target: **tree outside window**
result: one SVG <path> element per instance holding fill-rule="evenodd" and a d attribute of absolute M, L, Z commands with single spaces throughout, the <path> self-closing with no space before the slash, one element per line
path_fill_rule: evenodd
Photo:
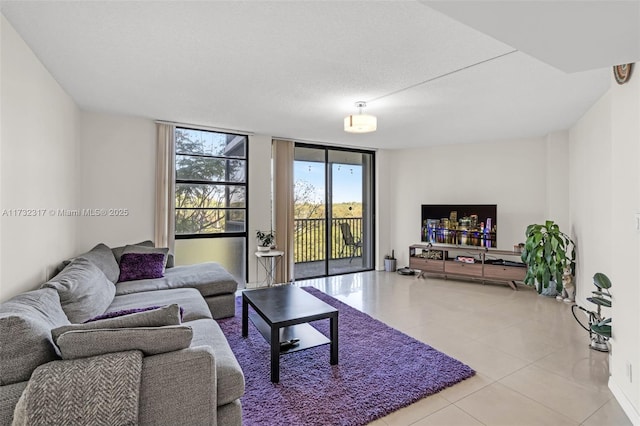
<path fill-rule="evenodd" d="M 176 142 L 176 183 L 175 194 L 176 198 L 175 221 L 176 237 L 222 234 L 237 234 L 246 232 L 246 180 L 247 162 L 246 158 L 247 136 L 182 128 L 176 128 L 175 138 Z"/>

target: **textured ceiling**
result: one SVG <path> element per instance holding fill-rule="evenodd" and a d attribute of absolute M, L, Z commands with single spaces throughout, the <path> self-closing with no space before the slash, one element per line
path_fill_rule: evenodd
<path fill-rule="evenodd" d="M 195 2 L 1 1 L 2 12 L 61 85 L 74 98 L 81 108 L 259 133 L 286 138 L 374 148 L 402 148 L 499 139 L 533 137 L 570 127 L 610 86 L 610 67 L 569 74 L 457 21 L 418 1 Z M 348 134 L 341 129 L 344 116 L 357 111 L 353 104 L 361 100 L 369 102 L 366 112 L 378 116 L 378 132 L 358 135 Z"/>
<path fill-rule="evenodd" d="M 453 18 L 558 68 L 567 72 L 576 72 L 633 62 L 640 60 L 640 0 L 609 0 L 605 1 L 583 0 L 558 1 L 538 0 L 499 1 L 477 0 L 436 1 L 422 0 L 423 3 L 444 13 Z"/>

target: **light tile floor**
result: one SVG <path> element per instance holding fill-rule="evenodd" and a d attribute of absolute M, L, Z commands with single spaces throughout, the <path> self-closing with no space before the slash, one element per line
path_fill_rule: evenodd
<path fill-rule="evenodd" d="M 422 279 L 375 271 L 296 282 L 301 286 L 313 286 L 413 337 L 469 365 L 477 371 L 476 376 L 371 423 L 378 426 L 431 425 L 627 425 L 631 424 L 608 388 L 608 354 L 588 349 L 588 333 L 578 326 L 571 314 L 570 305 L 540 296 L 526 286 L 515 292 L 505 285 L 432 278 Z"/>

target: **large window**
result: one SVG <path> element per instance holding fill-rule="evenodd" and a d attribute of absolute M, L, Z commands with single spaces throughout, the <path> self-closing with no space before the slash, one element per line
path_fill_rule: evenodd
<path fill-rule="evenodd" d="M 176 128 L 175 135 L 176 148 L 175 227 L 176 239 L 208 237 L 237 237 L 246 236 L 247 202 L 247 136 L 184 128 Z"/>

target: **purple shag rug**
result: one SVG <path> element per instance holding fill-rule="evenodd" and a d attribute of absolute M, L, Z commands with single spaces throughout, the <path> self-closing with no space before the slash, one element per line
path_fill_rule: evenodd
<path fill-rule="evenodd" d="M 280 356 L 280 383 L 270 383 L 270 358 L 269 345 L 250 321 L 248 338 L 241 337 L 241 314 L 218 321 L 245 374 L 246 392 L 242 399 L 243 425 L 364 425 L 474 375 L 474 369 L 402 333 L 314 288 L 304 287 L 306 291 L 339 310 L 339 365 L 329 365 L 329 344 Z M 329 337 L 329 319 L 310 323 L 325 335 Z M 236 312 L 241 313 L 241 297 L 236 297 Z"/>

